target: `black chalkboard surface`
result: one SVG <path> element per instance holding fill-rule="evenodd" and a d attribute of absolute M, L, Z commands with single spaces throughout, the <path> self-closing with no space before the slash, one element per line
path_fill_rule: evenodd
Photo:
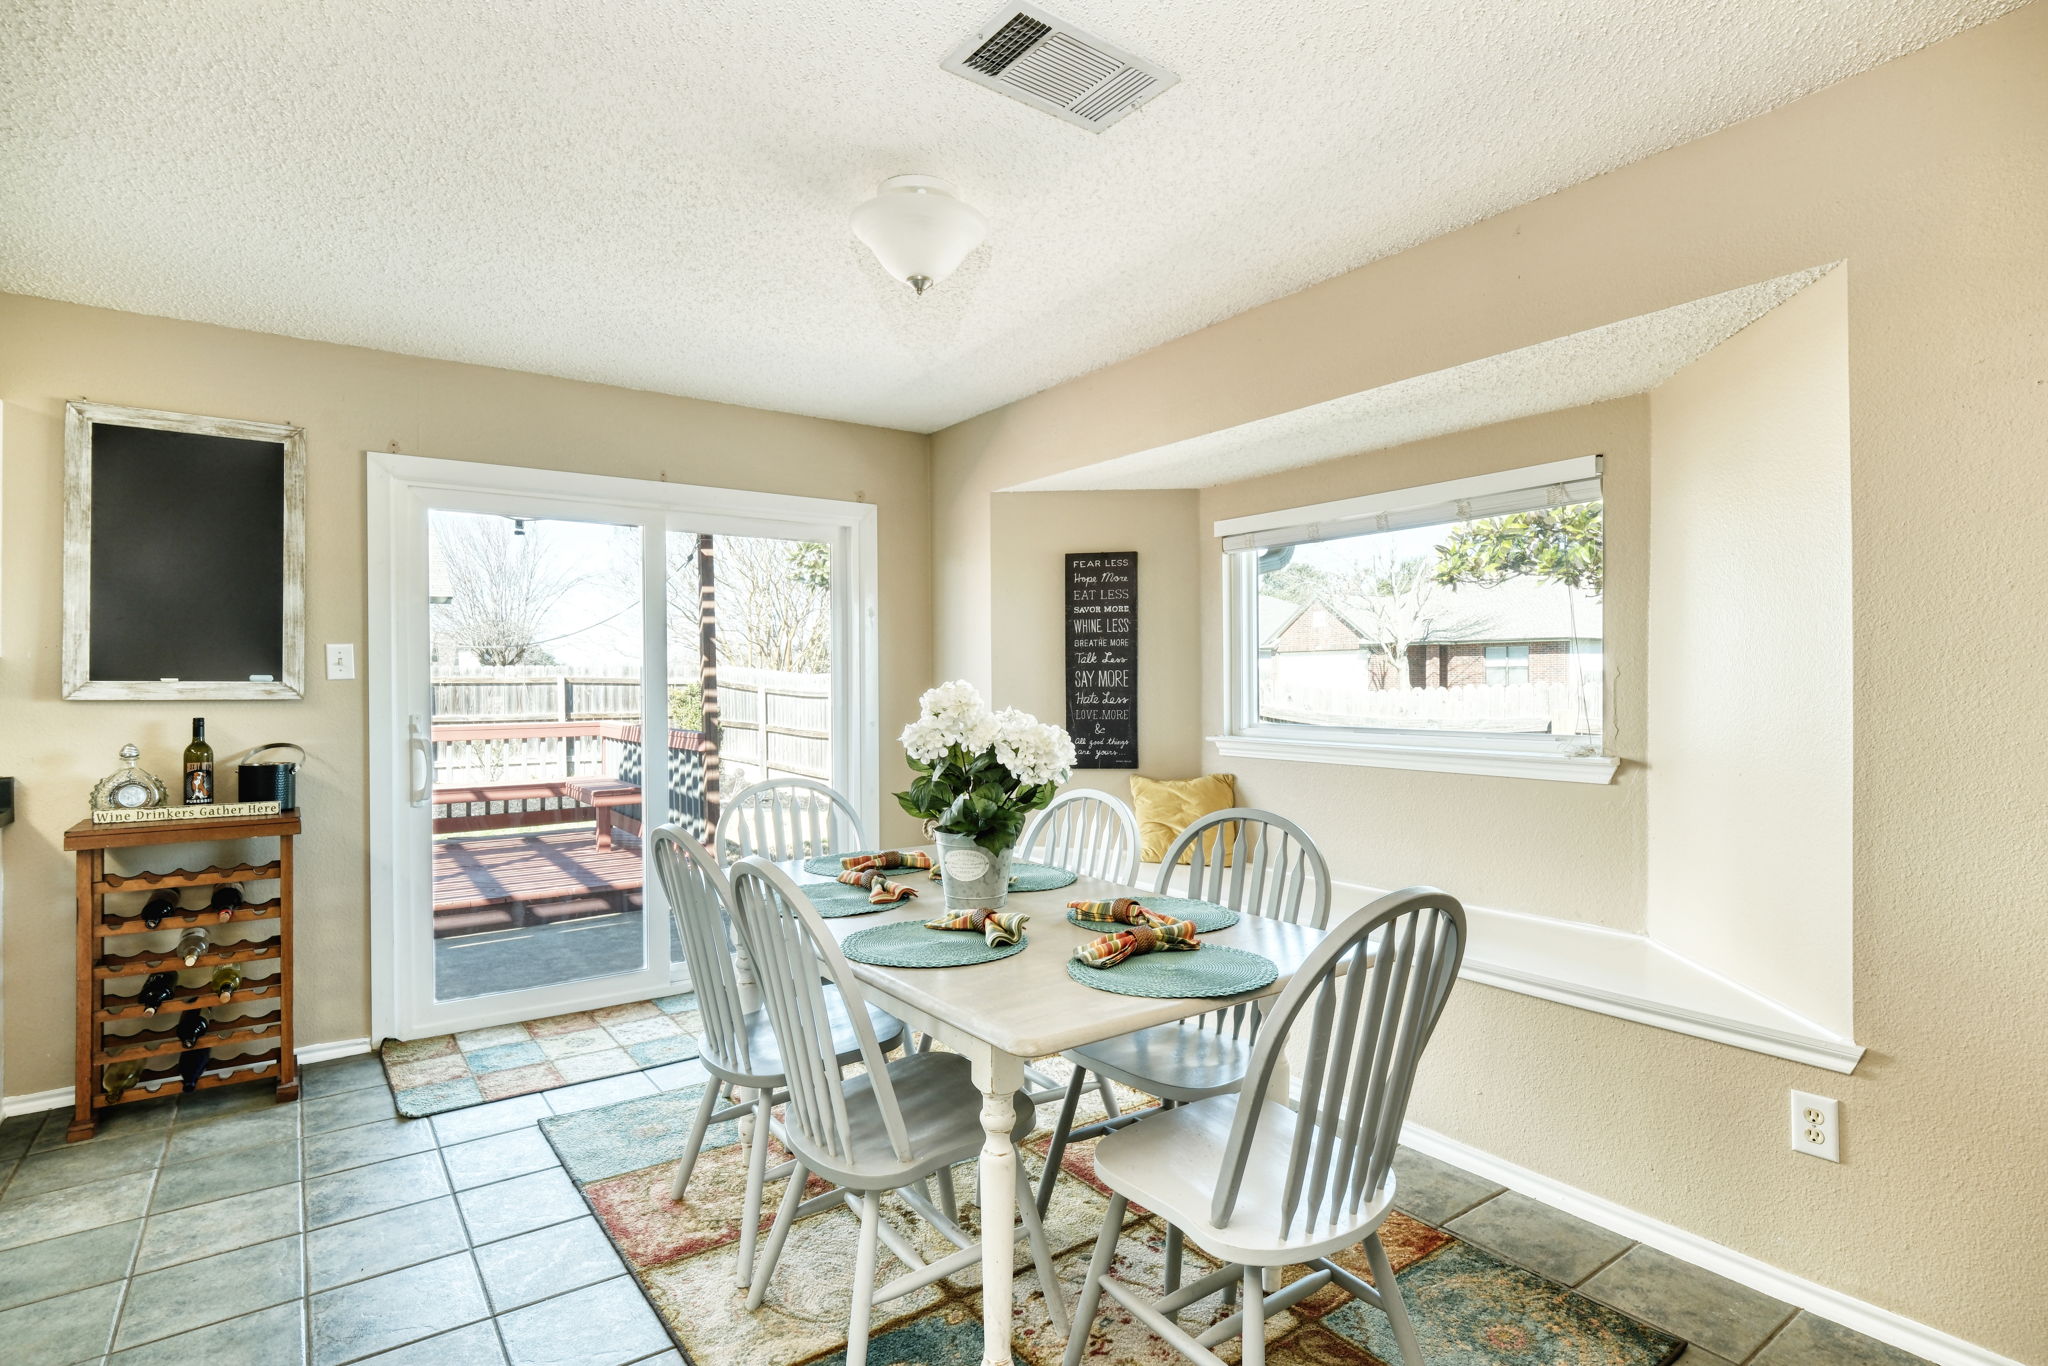
<path fill-rule="evenodd" d="M 1137 552 L 1069 553 L 1065 558 L 1067 593 L 1066 650 L 1067 676 L 1067 726 L 1077 750 L 1077 768 L 1137 768 L 1139 763 L 1137 719 Z"/>
<path fill-rule="evenodd" d="M 92 445 L 92 636 L 88 667 L 94 680 L 244 681 L 279 678 L 283 670 L 283 546 L 284 444 L 94 423 Z"/>
<path fill-rule="evenodd" d="M 122 407 L 79 400 L 67 405 L 64 696 L 81 700 L 297 698 L 303 688 L 303 434 L 297 427 Z"/>

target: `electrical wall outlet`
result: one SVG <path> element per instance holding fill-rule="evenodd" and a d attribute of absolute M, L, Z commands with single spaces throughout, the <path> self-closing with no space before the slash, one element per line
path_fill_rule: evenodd
<path fill-rule="evenodd" d="M 1840 1127 L 1839 1102 L 1835 1099 L 1795 1090 L 1790 1093 L 1790 1140 L 1793 1151 L 1835 1162 L 1840 1162 Z"/>
<path fill-rule="evenodd" d="M 328 680 L 351 680 L 356 678 L 354 648 L 353 644 L 330 644 L 326 646 L 326 671 Z"/>

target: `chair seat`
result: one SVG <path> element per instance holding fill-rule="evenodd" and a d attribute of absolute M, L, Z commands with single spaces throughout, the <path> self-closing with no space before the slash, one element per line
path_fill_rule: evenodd
<path fill-rule="evenodd" d="M 1310 1226 L 1305 1204 L 1296 1211 L 1291 1230 L 1281 1225 L 1290 1154 L 1298 1116 L 1272 1100 L 1264 1103 L 1256 1126 L 1242 1184 L 1227 1228 L 1211 1222 L 1212 1200 L 1241 1097 L 1226 1094 L 1145 1118 L 1098 1141 L 1093 1157 L 1096 1175 L 1116 1192 L 1160 1215 L 1205 1251 L 1223 1261 L 1256 1266 L 1296 1264 L 1357 1243 L 1386 1219 L 1396 1189 L 1391 1171 L 1378 1195 L 1365 1199 L 1356 1212 L 1340 1214 L 1333 1224 L 1327 1207 Z"/>
<path fill-rule="evenodd" d="M 707 1051 L 701 1059 L 707 1071 L 731 1084 L 756 1089 L 781 1087 L 784 1082 L 784 1067 L 778 1039 L 765 1009 L 757 1008 L 745 1017 L 749 1071 L 725 1066 Z M 847 1015 L 842 994 L 834 985 L 822 986 L 837 1059 L 842 1066 L 859 1061 L 859 1043 L 851 1020 Z M 880 1048 L 887 1050 L 903 1041 L 906 1029 L 900 1021 L 871 1004 L 866 1007 Z"/>
<path fill-rule="evenodd" d="M 1189 1102 L 1237 1091 L 1249 1067 L 1254 1045 L 1248 1037 L 1233 1037 L 1193 1019 L 1156 1026 L 1074 1049 L 1063 1055 L 1072 1063 L 1133 1088 L 1174 1102 Z"/>
<path fill-rule="evenodd" d="M 888 1063 L 888 1072 L 907 1132 L 910 1160 L 899 1159 L 891 1143 L 868 1074 L 846 1078 L 843 1084 L 850 1136 L 849 1152 L 843 1157 L 817 1152 L 794 1130 L 779 1135 L 809 1170 L 851 1190 L 891 1190 L 978 1155 L 985 1137 L 980 1118 L 981 1094 L 974 1082 L 970 1061 L 957 1054 L 932 1052 L 905 1056 Z M 1010 1137 L 1020 1145 L 1036 1125 L 1036 1111 L 1021 1089 L 1014 1096 L 1016 1120 Z"/>

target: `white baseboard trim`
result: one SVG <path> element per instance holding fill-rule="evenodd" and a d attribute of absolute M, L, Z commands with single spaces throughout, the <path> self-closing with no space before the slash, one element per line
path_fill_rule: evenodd
<path fill-rule="evenodd" d="M 71 1107 L 74 1100 L 74 1089 L 68 1086 L 37 1093 L 30 1093 L 0 1098 L 0 1118 Z M 295 1058 L 300 1066 L 371 1052 L 371 1042 L 366 1038 L 356 1038 L 309 1045 L 295 1049 Z"/>
<path fill-rule="evenodd" d="M 1409 1147 L 1489 1179 L 1534 1199 L 1804 1310 L 1942 1366 L 2024 1366 L 2013 1359 L 1781 1269 L 1677 1227 L 1526 1168 L 1409 1121 L 1403 1126 L 1402 1141 Z"/>
<path fill-rule="evenodd" d="M 302 1067 L 310 1064 L 359 1055 L 372 1051 L 372 1042 L 366 1038 L 356 1038 L 309 1045 L 297 1048 L 295 1052 L 297 1063 Z"/>
<path fill-rule="evenodd" d="M 73 1087 L 64 1087 L 37 1093 L 31 1093 L 0 1098 L 0 1118 L 70 1107 L 73 1102 Z"/>

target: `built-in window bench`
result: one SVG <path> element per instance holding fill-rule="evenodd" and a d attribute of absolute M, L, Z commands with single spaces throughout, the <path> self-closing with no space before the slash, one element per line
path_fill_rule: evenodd
<path fill-rule="evenodd" d="M 1846 1074 L 1854 1072 L 1864 1047 L 1662 946 L 1648 936 L 1591 925 L 1466 905 L 1471 936 L 1461 974 L 1466 980 Z M 1365 904 L 1383 892 L 1361 884 L 1337 882 L 1332 893 L 1332 917 Z M 1135 880 L 1138 886 L 1155 886 L 1160 866 L 1146 863 Z M 1177 870 L 1173 889 L 1185 891 L 1185 870 Z"/>

